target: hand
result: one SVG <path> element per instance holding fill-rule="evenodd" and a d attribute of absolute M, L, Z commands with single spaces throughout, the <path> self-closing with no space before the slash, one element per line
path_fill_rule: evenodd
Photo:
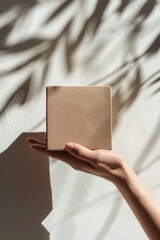
<path fill-rule="evenodd" d="M 37 150 L 46 155 L 60 160 L 68 164 L 75 169 L 98 176 L 102 177 L 112 182 L 117 187 L 135 215 L 139 222 L 149 238 L 153 240 L 158 240 L 160 235 L 160 214 L 159 201 L 154 197 L 150 191 L 143 183 L 134 172 L 121 157 L 112 151 L 100 149 L 96 150 L 92 150 L 85 148 L 85 147 L 75 143 L 67 143 L 65 147 L 66 151 L 51 151 L 47 150 L 46 143 L 45 139 L 41 141 L 34 138 L 28 138 L 27 141 L 30 145 L 31 149 Z"/>
<path fill-rule="evenodd" d="M 47 150 L 46 142 L 45 138 L 44 141 L 33 138 L 28 138 L 27 141 L 30 145 L 31 149 L 34 149 L 50 157 L 58 159 L 68 164 L 73 168 L 76 170 L 82 171 L 88 173 L 104 178 L 114 183 L 114 184 L 118 184 L 121 179 L 122 181 L 124 169 L 125 164 L 126 164 L 122 157 L 121 157 L 112 151 L 110 150 L 105 150 L 101 149 L 95 150 L 91 150 L 81 145 L 74 143 L 68 143 L 64 146 L 66 151 L 53 151 Z"/>

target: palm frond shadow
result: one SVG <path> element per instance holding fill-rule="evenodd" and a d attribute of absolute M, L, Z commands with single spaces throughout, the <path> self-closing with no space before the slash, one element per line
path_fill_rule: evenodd
<path fill-rule="evenodd" d="M 159 93 L 160 89 L 160 77 L 159 77 L 153 81 L 149 84 L 149 88 L 150 87 L 154 85 L 158 86 L 156 89 L 156 91 L 155 89 L 151 95 L 151 96 L 155 96 L 154 95 Z"/>
<path fill-rule="evenodd" d="M 131 83 L 130 84 L 130 92 L 126 99 L 125 97 L 124 99 L 124 93 L 122 92 L 121 91 L 119 87 L 124 80 L 127 76 L 129 72 L 128 70 L 125 71 L 120 74 L 119 75 L 111 85 L 114 88 L 116 88 L 116 90 L 113 95 L 112 100 L 113 104 L 112 119 L 112 125 L 113 131 L 115 130 L 116 126 L 117 126 L 122 113 L 125 110 L 131 106 L 137 97 L 140 91 L 141 81 L 142 81 L 140 69 L 137 65 L 136 67 L 136 70 L 134 76 L 133 74 L 133 79 Z"/>
<path fill-rule="evenodd" d="M 103 16 L 104 12 L 105 12 L 110 1 L 111 0 L 99 0 L 99 2 L 98 0 L 94 11 L 90 18 L 88 20 L 88 25 L 91 25 L 92 30 L 93 34 L 93 36 L 95 35 L 101 23 Z"/>
<path fill-rule="evenodd" d="M 131 1 L 129 0 L 121 0 L 121 2 L 119 6 L 116 11 L 121 14 L 123 13 L 126 8 L 127 8 Z"/>
<path fill-rule="evenodd" d="M 152 93 L 151 96 L 152 98 L 155 94 L 159 93 L 160 89 L 160 70 L 159 70 L 157 71 L 156 71 L 147 78 L 142 84 L 144 87 L 151 88 L 155 87 L 156 85 L 156 89 L 154 88 Z"/>
<path fill-rule="evenodd" d="M 160 49 L 160 32 L 148 48 L 144 54 L 145 55 L 149 55 L 147 56 L 153 55 L 159 51 Z"/>
<path fill-rule="evenodd" d="M 12 9 L 16 8 L 17 6 L 19 9 L 17 16 L 16 16 L 8 22 L 8 18 L 7 20 L 7 24 L 6 24 L 2 27 L 0 27 L 0 50 L 4 50 L 2 49 L 5 48 L 5 43 L 7 38 L 14 26 L 19 17 L 26 14 L 29 10 L 37 4 L 37 0 L 28 0 L 30 1 L 22 0 L 7 0 L 5 1 L 0 1 L 0 15 L 3 14 L 5 14 Z"/>
<path fill-rule="evenodd" d="M 46 40 L 44 39 L 33 38 L 31 39 L 27 39 L 29 40 L 22 41 L 15 45 L 9 46 L 11 47 L 5 46 L 3 46 L 2 51 L 5 53 L 17 53 L 28 50 L 37 46 L 41 44 Z"/>
<path fill-rule="evenodd" d="M 0 14 L 4 13 L 10 9 L 16 6 L 20 6 L 23 10 L 25 9 L 29 9 L 34 6 L 37 2 L 37 0 L 27 0 L 29 1 L 23 0 L 4 0 L 6 1 L 1 1 L 0 4 Z"/>
<path fill-rule="evenodd" d="M 44 86 L 45 84 L 49 66 L 50 66 L 50 59 L 56 47 L 56 45 L 58 41 L 61 37 L 67 31 L 70 24 L 70 21 L 64 28 L 58 37 L 52 41 L 50 40 L 47 41 L 40 39 L 35 38 L 24 41 L 9 48 L 7 47 L 3 50 L 12 54 L 13 53 L 21 52 L 29 50 L 32 48 L 37 47 L 35 48 L 39 47 L 40 51 L 31 58 L 23 63 L 22 63 L 14 68 L 6 72 L 2 72 L 1 71 L 0 76 L 4 76 L 13 73 L 15 73 L 20 70 L 32 64 L 40 59 L 44 61 L 44 70 L 42 74 L 42 79 L 41 84 L 35 93 L 35 94 L 39 92 Z M 0 112 L 0 116 L 8 107 L 14 106 L 12 105 L 15 104 L 14 100 L 20 92 L 24 91 L 24 96 L 19 103 L 20 104 L 25 104 L 27 100 L 31 100 L 27 97 L 29 92 L 32 85 L 33 77 L 31 73 L 29 77 L 30 78 L 27 78 L 21 86 L 14 92 L 12 96 L 8 98 L 4 107 L 3 107 Z M 48 45 L 45 49 L 41 50 L 41 46 L 45 41 Z"/>
<path fill-rule="evenodd" d="M 135 18 L 135 20 L 140 18 L 138 17 L 141 17 L 141 21 L 144 21 L 147 17 L 148 19 L 148 17 L 152 12 L 157 3 L 155 0 L 147 0 L 142 7 L 138 13 L 136 14 Z"/>
<path fill-rule="evenodd" d="M 157 36 L 146 50 L 139 56 L 134 57 L 131 61 L 127 62 L 125 62 L 119 67 L 104 77 L 94 82 L 93 84 L 97 84 L 105 80 L 105 81 L 111 77 L 117 75 L 115 74 L 119 74 L 117 79 L 113 81 L 112 86 L 116 87 L 114 86 L 120 85 L 120 82 L 124 80 L 130 68 L 136 65 L 138 65 L 139 60 L 143 57 L 149 57 L 153 55 L 159 51 L 160 45 L 160 34 L 157 35 Z M 124 101 L 121 95 L 119 88 L 117 88 L 117 89 L 113 96 L 113 131 L 117 125 L 119 117 L 121 112 L 125 107 L 129 106 L 134 102 L 140 91 L 141 86 L 142 88 L 142 83 L 140 74 L 140 70 L 138 67 L 138 70 L 135 76 L 135 80 L 132 84 L 130 90 L 131 88 L 132 92 L 129 98 L 129 101 Z M 154 8 L 156 3 L 155 1 L 147 1 L 142 7 L 139 12 L 136 16 L 136 19 L 140 17 L 141 15 L 141 22 L 137 24 L 131 33 L 131 36 L 134 36 L 140 32 L 142 22 L 146 20 L 149 15 L 150 15 Z M 135 165 L 134 168 L 140 167 L 145 161 L 146 158 L 155 143 L 156 143 L 157 139 L 157 128 L 156 126 L 153 134 L 148 143 L 137 160 Z M 98 239 L 106 236 L 106 224 L 104 224 L 97 238 Z M 121 14 L 125 8 L 128 4 L 128 1 L 121 1 L 121 7 L 120 5 L 118 10 Z M 138 173 L 144 171 L 154 164 L 154 162 L 158 160 L 156 159 L 157 160 L 151 162 L 150 164 L 143 168 L 139 169 Z M 155 80 L 154 80 L 151 85 L 156 84 L 159 82 L 159 78 Z M 116 217 L 113 217 L 112 221 L 114 221 Z M 160 91 L 159 87 L 156 92 Z M 117 215 L 118 210 L 115 214 Z"/>
<path fill-rule="evenodd" d="M 158 69 L 158 70 L 149 76 L 144 82 L 144 84 L 147 83 L 152 80 L 152 79 L 158 75 L 160 75 L 160 69 Z"/>
<path fill-rule="evenodd" d="M 84 23 L 84 25 L 77 38 L 74 42 L 70 43 L 68 42 L 68 38 L 70 30 L 71 25 L 73 20 L 71 19 L 62 30 L 58 36 L 54 39 L 47 40 L 47 39 L 32 38 L 27 40 L 22 41 L 14 45 L 10 46 L 5 46 L 5 39 L 6 39 L 9 32 L 14 25 L 13 23 L 6 26 L 4 27 L 9 30 L 7 31 L 6 29 L 6 35 L 1 43 L 0 47 L 3 54 L 16 54 L 24 52 L 36 48 L 34 47 L 39 47 L 40 50 L 41 48 L 41 44 L 46 43 L 46 46 L 48 43 L 48 47 L 42 51 L 42 50 L 24 62 L 13 68 L 3 72 L 1 70 L 0 75 L 1 77 L 6 76 L 10 74 L 15 73 L 27 67 L 28 66 L 33 64 L 41 59 L 44 63 L 44 70 L 42 74 L 42 79 L 40 89 L 41 87 L 42 89 L 45 84 L 47 75 L 50 65 L 50 59 L 54 53 L 56 46 L 57 43 L 63 35 L 64 38 L 66 35 L 66 65 L 69 73 L 70 72 L 72 71 L 72 56 L 74 52 L 80 44 L 82 41 L 85 35 L 88 25 L 88 21 L 92 21 L 91 20 L 95 21 L 95 18 L 97 13 L 96 9 L 94 13 L 91 17 L 91 19 Z M 63 11 L 65 10 L 65 8 L 73 1 L 67 1 L 60 5 L 54 13 L 50 18 L 48 18 L 47 22 L 56 17 Z M 6 104 L 2 110 L 1 115 L 5 109 L 9 106 L 14 97 L 19 91 L 19 88 L 6 102 Z M 104 7 L 108 5 L 103 1 L 99 1 L 97 5 L 99 10 L 100 6 L 100 3 L 103 2 Z M 98 22 L 96 25 L 96 29 L 98 29 Z M 24 104 L 25 104 L 25 101 L 20 102 Z M 28 81 L 26 78 L 25 82 L 27 83 Z M 104 11 L 104 8 L 101 8 L 102 11 Z M 4 31 L 4 29 L 2 29 L 2 34 Z M 25 90 L 29 90 L 29 88 Z M 23 98 L 26 99 L 28 98 Z"/>
<path fill-rule="evenodd" d="M 72 58 L 73 54 L 80 44 L 85 36 L 86 31 L 88 26 L 88 24 L 89 23 L 85 22 L 82 28 L 75 41 L 71 43 L 69 43 L 68 39 L 69 35 L 67 33 L 66 38 L 66 45 L 65 49 L 66 65 L 69 73 L 70 72 L 71 72 L 73 68 Z"/>
<path fill-rule="evenodd" d="M 69 7 L 70 4 L 73 3 L 73 0 L 69 0 L 65 1 L 54 11 L 53 12 L 49 17 L 45 20 L 44 25 L 48 24 L 51 20 L 52 21 L 60 14 L 64 11 L 65 11 L 67 7 Z"/>
<path fill-rule="evenodd" d="M 32 76 L 29 76 L 23 84 L 19 87 L 18 88 L 14 93 L 13 95 L 9 97 L 4 106 L 0 111 L 0 118 L 1 116 L 5 110 L 10 108 L 14 105 L 16 104 L 22 105 L 27 101 L 28 97 L 31 84 L 32 78 Z M 18 103 L 17 104 L 17 99 L 18 99 Z"/>
<path fill-rule="evenodd" d="M 134 165 L 134 168 L 135 170 L 141 167 L 145 162 L 151 150 L 152 148 L 153 150 L 154 145 L 155 145 L 159 138 L 159 118 L 156 125 L 156 127 L 155 125 L 153 132 L 152 130 L 152 134 L 150 138 L 144 147 L 141 153 L 137 159 Z"/>
<path fill-rule="evenodd" d="M 91 26 L 92 35 L 91 42 L 94 38 L 100 28 L 103 16 L 110 2 L 109 0 L 98 0 L 95 8 L 92 14 L 84 23 L 78 34 L 77 38 L 73 42 L 69 39 L 71 27 L 74 20 L 74 17 L 66 23 L 62 30 L 56 37 L 51 39 L 36 37 L 23 41 L 11 46 L 6 46 L 6 41 L 9 34 L 14 27 L 18 17 L 14 21 L 7 24 L 0 30 L 0 49 L 3 54 L 8 54 L 12 55 L 30 51 L 35 48 L 39 48 L 40 52 L 29 58 L 29 59 L 15 67 L 6 71 L 0 73 L 1 78 L 10 74 L 15 73 L 40 60 L 44 62 L 44 70 L 42 74 L 41 85 L 37 91 L 40 91 L 45 85 L 50 66 L 51 59 L 61 38 L 65 38 L 65 51 L 66 65 L 68 73 L 71 73 L 74 67 L 73 62 L 73 55 L 82 42 L 88 31 L 88 26 Z M 113 98 L 113 110 L 114 108 L 113 117 L 114 120 L 113 125 L 113 129 L 115 129 L 117 125 L 123 110 L 128 108 L 136 99 L 143 85 L 141 75 L 141 70 L 139 66 L 139 60 L 145 57 L 151 57 L 159 51 L 160 47 L 160 33 L 155 38 L 149 45 L 149 46 L 143 53 L 138 56 L 134 56 L 132 60 L 123 62 L 120 66 L 108 74 L 99 79 L 91 83 L 95 85 L 107 80 L 112 77 L 115 77 L 112 83 L 112 85 L 115 90 Z M 135 16 L 133 20 L 135 27 L 129 37 L 129 41 L 133 44 L 133 38 L 137 36 L 140 33 L 142 25 L 148 18 L 151 14 L 156 6 L 157 2 L 153 0 L 148 0 L 143 5 L 139 11 Z M 21 98 L 19 104 L 25 104 L 29 98 L 29 94 L 32 83 L 35 80 L 31 74 L 7 101 L 0 114 L 10 107 L 12 107 L 14 103 L 14 99 L 18 96 L 21 91 L 24 92 L 23 98 Z M 4 12 L 8 9 L 14 6 L 20 6 L 23 11 L 21 14 L 25 14 L 25 10 L 29 11 L 32 7 L 36 6 L 37 2 L 36 0 L 23 1 L 17 0 L 1 2 L 0 5 L 0 13 Z M 157 127 L 156 127 L 149 141 L 135 164 L 135 169 L 139 168 L 145 161 L 146 156 L 152 149 L 154 144 L 157 140 Z M 136 68 L 135 76 L 130 86 L 130 92 L 128 99 L 124 99 L 120 90 L 120 85 L 124 80 L 129 72 L 132 68 Z M 61 3 L 48 17 L 43 24 L 44 27 L 53 22 L 60 14 L 65 13 L 65 10 L 75 1 L 71 0 L 68 0 Z M 111 226 L 120 210 L 120 202 L 117 206 L 116 211 L 112 209 L 110 214 L 106 220 L 99 233 L 96 237 L 98 239 L 102 239 L 106 233 L 105 228 L 106 223 Z M 157 86 L 154 94 L 160 92 L 160 87 L 158 86 L 159 80 L 159 75 L 155 72 L 151 78 L 147 80 L 149 83 L 148 87 Z M 121 15 L 129 8 L 131 1 L 126 0 L 122 0 L 116 11 Z M 67 218 L 98 203 L 96 198 L 95 200 L 72 212 Z M 41 44 L 46 44 L 46 48 L 41 51 Z M 106 198 L 110 197 L 110 194 L 106 194 Z M 41 124 L 44 120 L 44 119 L 38 123 Z M 100 201 L 105 198 L 99 198 Z M 112 192 L 111 196 L 115 194 Z"/>
<path fill-rule="evenodd" d="M 66 65 L 69 73 L 71 72 L 73 67 L 72 60 L 72 56 L 76 49 L 80 44 L 85 36 L 88 25 L 90 23 L 94 25 L 94 33 L 96 33 L 101 21 L 103 14 L 109 3 L 109 1 L 99 0 L 93 13 L 89 19 L 85 23 L 77 38 L 73 43 L 69 43 L 68 38 L 70 30 L 71 25 L 73 20 L 72 20 L 67 24 L 59 35 L 56 39 L 52 39 L 49 41 L 45 39 L 38 39 L 38 38 L 26 40 L 15 45 L 8 47 L 3 45 L 2 48 L 3 52 L 10 53 L 16 53 L 26 51 L 40 45 L 45 42 L 47 43 L 50 42 L 48 48 L 41 53 L 34 56 L 24 63 L 6 72 L 1 72 L 0 75 L 3 76 L 20 70 L 28 65 L 33 63 L 39 59 L 44 59 L 45 69 L 44 67 L 43 79 L 42 83 L 45 83 L 46 78 L 49 67 L 50 56 L 53 55 L 56 46 L 56 42 L 58 42 L 61 37 L 66 35 Z M 124 68 L 130 66 L 130 67 L 139 60 L 146 55 L 151 55 L 155 53 L 159 50 L 160 46 L 160 36 L 159 34 L 153 42 L 144 53 L 136 57 L 132 60 L 128 62 L 124 62 L 123 64 L 108 75 L 94 82 L 95 84 L 116 74 Z M 137 17 L 141 15 L 147 17 L 152 11 L 155 5 L 155 1 L 147 1 L 139 12 Z M 47 22 L 54 18 L 68 7 L 73 1 L 68 1 L 61 4 L 57 9 L 47 20 Z M 126 7 L 128 4 L 127 0 L 126 2 L 122 2 L 123 7 Z M 148 4 L 151 4 L 152 8 L 148 9 Z M 9 31 L 6 30 L 6 36 Z M 9 24 L 8 28 L 10 29 L 11 27 Z M 31 1 L 32 4 L 36 2 Z"/>
<path fill-rule="evenodd" d="M 45 55 L 47 52 L 46 48 L 45 50 L 40 51 L 40 53 L 38 53 L 30 58 L 30 59 L 27 60 L 23 63 L 21 63 L 17 66 L 7 71 L 2 72 L 1 71 L 0 76 L 4 76 L 9 74 L 14 73 L 22 69 L 23 69 L 29 65 L 34 63 L 34 62 L 39 60 L 40 58 L 45 57 Z M 40 50 L 40 47 L 39 48 Z"/>
<path fill-rule="evenodd" d="M 7 24 L 0 29 L 0 50 L 4 48 L 5 44 L 5 42 L 7 38 L 13 27 L 16 20 L 12 21 L 12 22 Z"/>
<path fill-rule="evenodd" d="M 123 64 L 122 62 L 122 65 L 118 67 L 110 73 L 97 80 L 92 83 L 94 84 L 98 84 L 98 83 L 108 79 L 109 78 L 117 74 L 121 71 L 126 68 L 131 68 L 135 63 L 139 63 L 138 62 L 141 58 L 147 56 L 145 57 L 153 55 L 159 51 L 160 47 L 160 35 L 159 33 L 150 45 L 143 53 L 138 56 L 134 57 L 132 60 L 124 62 Z"/>

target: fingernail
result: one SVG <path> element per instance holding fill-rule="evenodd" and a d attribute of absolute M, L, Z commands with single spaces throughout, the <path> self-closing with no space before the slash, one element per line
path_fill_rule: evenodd
<path fill-rule="evenodd" d="M 33 150 L 37 150 L 41 147 L 38 146 L 30 145 L 30 148 Z"/>
<path fill-rule="evenodd" d="M 65 146 L 65 148 L 69 151 L 73 151 L 74 149 L 74 144 L 72 143 L 67 143 Z"/>
<path fill-rule="evenodd" d="M 26 143 L 31 143 L 32 142 L 32 138 L 30 137 L 26 139 Z"/>
<path fill-rule="evenodd" d="M 26 143 L 29 143 L 29 138 L 27 138 L 26 141 Z"/>
<path fill-rule="evenodd" d="M 30 145 L 30 149 L 34 150 L 36 148 L 34 146 Z"/>

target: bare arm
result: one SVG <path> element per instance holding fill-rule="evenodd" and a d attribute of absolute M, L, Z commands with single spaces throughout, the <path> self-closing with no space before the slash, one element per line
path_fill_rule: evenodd
<path fill-rule="evenodd" d="M 156 240 L 160 239 L 160 202 L 143 183 L 135 173 L 127 166 L 125 166 L 123 172 L 124 170 L 124 181 L 121 182 L 117 184 L 117 187 L 125 199 L 132 210 L 134 214 L 144 230 L 150 240 Z"/>
<path fill-rule="evenodd" d="M 62 152 L 50 151 L 46 150 L 45 143 L 40 143 L 37 139 L 30 138 L 27 142 L 31 144 L 31 148 L 39 151 L 52 157 L 59 159 L 64 162 L 68 164 L 75 169 L 78 170 L 102 177 L 112 182 L 118 189 L 130 207 L 150 240 L 160 240 L 160 203 L 153 195 L 134 172 L 128 165 L 124 159 L 112 151 L 104 150 L 101 149 L 97 150 L 91 150 L 84 147 L 78 144 L 72 143 L 66 144 L 66 152 Z"/>

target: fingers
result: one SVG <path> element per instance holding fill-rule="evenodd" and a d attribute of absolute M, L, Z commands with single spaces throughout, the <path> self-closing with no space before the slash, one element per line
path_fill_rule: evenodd
<path fill-rule="evenodd" d="M 75 161 L 76 163 L 77 159 L 73 156 L 68 153 L 69 152 L 61 151 L 51 151 L 47 150 L 45 146 L 41 144 L 33 143 L 35 144 L 31 144 L 30 147 L 31 149 L 36 150 L 48 156 L 49 157 L 55 158 L 61 160 L 65 162 L 70 162 L 73 161 L 71 162 Z"/>
<path fill-rule="evenodd" d="M 42 144 L 36 143 L 29 143 L 31 144 L 30 147 L 31 149 L 36 150 L 48 156 L 49 157 L 58 158 L 56 159 L 64 160 L 65 158 L 69 158 L 69 153 L 60 151 L 51 151 L 47 150 L 46 146 Z M 66 153 L 68 154 L 65 154 Z"/>
<path fill-rule="evenodd" d="M 79 144 L 73 143 L 67 143 L 65 146 L 65 148 L 68 152 L 74 156 L 91 164 L 94 166 L 95 166 L 96 158 L 96 153 L 94 151 L 87 148 Z"/>
<path fill-rule="evenodd" d="M 95 159 L 95 154 L 93 150 L 88 149 L 81 145 L 73 143 L 67 143 L 65 147 L 67 151 L 68 152 L 75 157 L 90 163 L 90 164 L 94 165 Z M 57 158 L 56 156 L 60 157 L 59 156 L 59 151 L 50 151 L 46 150 L 45 152 L 46 145 L 46 143 L 41 141 L 38 139 L 31 137 L 32 138 L 27 138 L 26 142 L 32 145 L 33 149 L 35 146 L 35 149 L 40 151 L 47 154 L 47 155 L 52 157 Z M 45 148 L 41 148 L 40 144 L 41 146 L 42 144 Z M 62 151 L 60 154 L 61 157 L 62 153 Z M 34 147 L 33 145 L 34 143 Z"/>
<path fill-rule="evenodd" d="M 30 147 L 32 150 L 36 150 L 43 153 L 48 156 L 49 156 L 48 152 L 46 148 L 47 147 L 40 143 L 28 142 L 30 143 Z"/>
<path fill-rule="evenodd" d="M 107 151 L 101 149 L 99 150 L 91 150 L 79 144 L 73 143 L 67 143 L 65 146 L 66 150 L 74 156 L 92 165 L 91 173 L 89 169 L 88 173 L 90 173 L 101 176 L 105 176 L 107 171 L 109 174 L 111 169 L 108 163 L 108 156 L 106 155 L 109 155 Z M 113 165 L 113 162 L 111 161 L 110 165 Z"/>
<path fill-rule="evenodd" d="M 46 146 L 46 142 L 44 141 L 40 141 L 39 139 L 31 137 L 30 137 L 26 139 L 26 142 L 30 144 L 37 144 L 35 143 L 40 144 Z"/>
<path fill-rule="evenodd" d="M 47 150 L 45 146 L 40 144 L 32 144 L 30 145 L 31 149 L 32 149 L 36 150 L 48 156 L 48 157 L 52 157 L 60 160 L 68 164 L 73 168 L 76 170 L 84 171 L 87 172 L 91 172 L 93 166 L 91 165 L 87 162 L 82 161 L 69 153 L 70 152 L 62 151 L 51 151 Z"/>
<path fill-rule="evenodd" d="M 44 144 L 38 143 L 32 139 L 28 140 L 30 141 L 26 141 L 30 144 L 30 148 L 34 150 L 36 150 L 46 155 L 46 156 L 55 158 L 60 160 L 66 163 L 76 170 L 88 173 L 103 177 L 106 175 L 104 171 L 98 171 L 100 170 L 96 168 L 95 158 L 94 160 L 95 155 L 91 153 L 92 151 L 78 144 L 71 145 L 73 144 L 70 143 L 66 144 L 66 150 L 68 151 L 49 151 Z"/>

